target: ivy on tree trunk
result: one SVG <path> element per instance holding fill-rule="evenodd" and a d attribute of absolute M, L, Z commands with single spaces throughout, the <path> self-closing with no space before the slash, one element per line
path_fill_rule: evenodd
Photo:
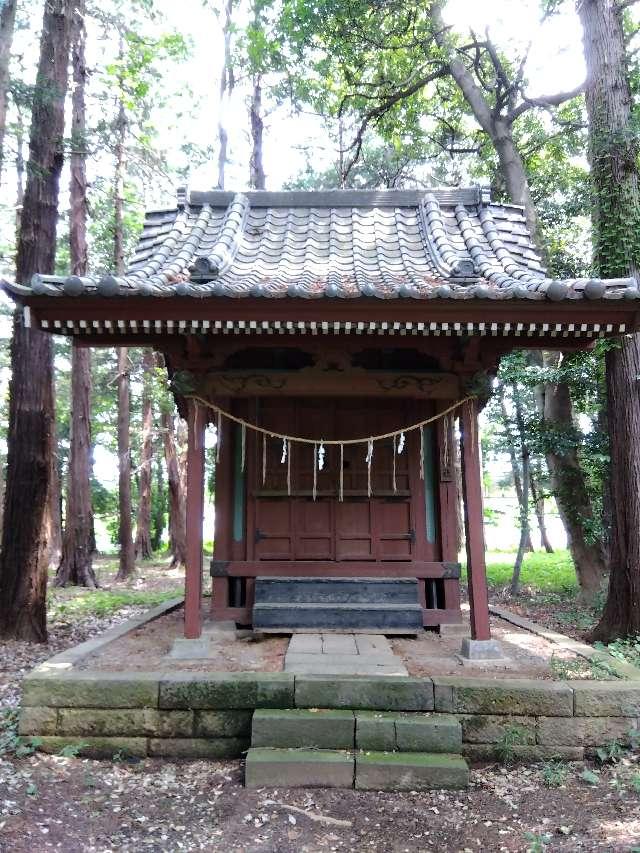
<path fill-rule="evenodd" d="M 587 74 L 586 99 L 589 127 L 589 152 L 593 196 L 594 264 L 599 275 L 606 277 L 638 275 L 640 267 L 640 198 L 638 180 L 638 136 L 632 121 L 632 104 L 623 20 L 623 6 L 614 0 L 584 0 L 577 6 L 582 25 Z M 607 600 L 600 620 L 592 633 L 592 638 L 607 642 L 620 637 L 640 633 L 640 396 L 637 389 L 640 372 L 640 335 L 632 334 L 621 338 L 606 354 L 606 380 L 611 463 L 611 517 L 610 576 Z"/>

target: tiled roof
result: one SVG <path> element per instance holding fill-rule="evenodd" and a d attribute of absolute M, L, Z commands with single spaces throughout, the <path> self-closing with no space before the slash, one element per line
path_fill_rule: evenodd
<path fill-rule="evenodd" d="M 638 292 L 634 279 L 587 279 L 555 280 L 547 277 L 529 233 L 522 207 L 491 203 L 483 189 L 474 188 L 454 190 L 369 192 L 355 191 L 232 194 L 223 192 L 180 194 L 176 210 L 150 211 L 126 276 L 94 278 L 35 276 L 30 289 L 33 294 L 85 296 L 142 295 L 147 296 L 305 298 L 334 297 L 351 299 L 360 297 L 432 299 L 606 299 L 637 298 Z"/>

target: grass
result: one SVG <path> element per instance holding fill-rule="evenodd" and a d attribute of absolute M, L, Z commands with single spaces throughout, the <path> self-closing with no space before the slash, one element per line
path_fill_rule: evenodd
<path fill-rule="evenodd" d="M 138 607 L 151 608 L 180 595 L 180 590 L 162 591 L 148 591 L 123 589 L 113 590 L 87 590 L 71 598 L 66 595 L 64 590 L 50 589 L 48 604 L 50 617 L 55 618 L 93 615 L 101 617 L 112 615 L 126 607 Z"/>
<path fill-rule="evenodd" d="M 534 552 L 525 555 L 521 572 L 521 586 L 529 592 L 539 592 L 564 594 L 577 592 L 578 586 L 573 562 L 568 550 L 559 550 L 554 553 Z M 489 586 L 493 588 L 502 588 L 509 585 L 513 571 L 513 565 L 515 561 L 515 553 L 501 552 L 487 552 L 487 578 Z M 463 565 L 463 577 L 466 577 L 466 570 Z"/>

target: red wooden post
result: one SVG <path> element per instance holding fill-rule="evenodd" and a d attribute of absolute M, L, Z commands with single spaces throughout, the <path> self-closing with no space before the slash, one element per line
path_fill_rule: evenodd
<path fill-rule="evenodd" d="M 187 543 L 185 585 L 185 624 L 184 633 L 186 639 L 198 639 L 201 634 L 201 615 L 203 552 L 204 477 L 204 463 L 205 457 L 204 436 L 206 420 L 203 407 L 191 399 L 188 404 L 187 494 L 186 499 L 186 535 Z"/>
<path fill-rule="evenodd" d="M 470 400 L 462 406 L 461 422 L 462 476 L 467 562 L 468 591 L 470 604 L 471 628 L 471 639 L 476 640 L 491 640 L 489 617 L 484 540 L 482 486 L 476 400 Z"/>

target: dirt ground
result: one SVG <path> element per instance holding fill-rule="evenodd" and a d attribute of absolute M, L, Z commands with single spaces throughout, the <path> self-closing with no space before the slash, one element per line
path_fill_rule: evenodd
<path fill-rule="evenodd" d="M 640 853 L 640 754 L 627 752 L 616 756 L 616 764 L 556 763 L 526 767 L 475 766 L 471 774 L 471 786 L 467 792 L 391 793 L 322 790 L 247 790 L 242 787 L 242 762 L 164 762 L 150 759 L 138 762 L 102 761 L 35 754 L 16 757 L 14 729 L 21 677 L 37 663 L 144 609 L 128 607 L 107 617 L 73 615 L 52 619 L 48 646 L 8 643 L 0 645 L 0 853 L 38 853 L 49 850 L 77 853 L 208 851 L 212 853 L 316 853 L 334 851 L 386 853 L 504 853 L 587 851 L 597 853 Z M 457 647 L 458 638 L 447 638 Z"/>
<path fill-rule="evenodd" d="M 566 677 L 590 678 L 594 674 L 575 654 L 565 651 L 541 637 L 516 627 L 498 617 L 492 617 L 492 635 L 501 642 L 506 656 L 506 661 L 488 664 L 463 665 L 457 655 L 464 632 L 441 636 L 435 631 L 425 631 L 416 638 L 396 638 L 392 640 L 393 649 L 404 662 L 410 674 L 417 676 L 464 674 L 472 676 L 507 677 L 533 677 L 547 679 Z M 288 637 L 258 634 L 240 639 L 217 637 L 213 641 L 211 659 L 190 661 L 176 660 L 167 657 L 175 638 L 182 636 L 184 609 L 180 608 L 110 644 L 97 654 L 86 658 L 78 667 L 82 669 L 97 669 L 107 671 L 128 670 L 251 671 L 281 671 L 288 643 Z"/>
<path fill-rule="evenodd" d="M 181 607 L 109 644 L 104 650 L 83 660 L 78 668 L 110 671 L 125 670 L 142 670 L 221 671 L 225 672 L 244 671 L 282 671 L 285 652 L 288 644 L 288 638 L 280 636 L 263 636 L 255 640 L 251 635 L 238 640 L 230 631 L 229 637 L 214 635 L 212 642 L 212 657 L 205 660 L 175 660 L 167 657 L 175 638 L 183 637 L 184 621 L 184 611 Z"/>
<path fill-rule="evenodd" d="M 294 853 L 322 851 L 468 853 L 479 851 L 600 851 L 631 853 L 640 842 L 640 795 L 621 780 L 630 777 L 632 765 L 600 773 L 596 788 L 581 779 L 582 765 L 566 765 L 569 775 L 562 787 L 544 787 L 541 768 L 474 768 L 471 787 L 466 792 L 384 793 L 337 790 L 244 790 L 241 762 L 199 762 L 169 763 L 149 760 L 130 765 L 48 756 L 34 756 L 18 761 L 0 761 L 0 852 L 5 853 L 33 853 L 51 849 L 74 853 L 105 853 L 109 851 L 220 851 Z"/>

